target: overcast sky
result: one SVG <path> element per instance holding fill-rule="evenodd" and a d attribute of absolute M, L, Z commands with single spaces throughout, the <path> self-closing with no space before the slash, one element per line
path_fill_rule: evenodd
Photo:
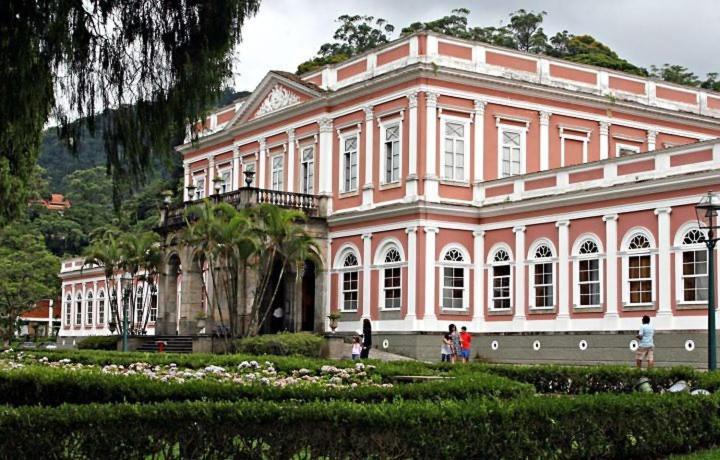
<path fill-rule="evenodd" d="M 243 30 L 244 39 L 238 50 L 234 86 L 239 90 L 253 90 L 269 70 L 285 70 L 294 72 L 299 63 L 315 55 L 321 44 L 332 40 L 333 31 L 337 28 L 336 18 L 342 14 L 361 14 L 385 18 L 396 27 L 395 38 L 402 27 L 416 21 L 427 21 L 442 17 L 455 8 L 465 7 L 471 10 L 469 26 L 485 26 L 506 23 L 509 13 L 520 8 L 548 13 L 544 21 L 544 28 L 548 36 L 564 29 L 575 35 L 589 34 L 606 44 L 631 63 L 645 67 L 655 64 L 671 63 L 684 65 L 703 78 L 707 72 L 720 71 L 720 0 L 471 0 L 459 1 L 431 0 L 262 0 L 259 13 L 247 22 Z"/>

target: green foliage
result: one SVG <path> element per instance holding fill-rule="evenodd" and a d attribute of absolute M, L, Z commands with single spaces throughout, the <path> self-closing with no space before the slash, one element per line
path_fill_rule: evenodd
<path fill-rule="evenodd" d="M 91 336 L 80 341 L 77 345 L 77 349 L 90 350 L 117 350 L 118 336 Z"/>
<path fill-rule="evenodd" d="M 148 1 L 132 5 L 118 0 L 82 2 L 67 0 L 36 1 L 11 0 L 0 3 L 0 223 L 21 215 L 26 202 L 32 171 L 38 156 L 43 128 L 52 114 L 61 125 L 60 136 L 74 149 L 78 149 L 83 125 L 91 135 L 101 123 L 108 167 L 116 185 L 128 182 L 130 178 L 141 178 L 151 167 L 153 157 L 170 155 L 173 146 L 182 141 L 189 121 L 201 119 L 220 94 L 232 73 L 233 51 L 240 38 L 245 19 L 255 14 L 259 5 L 258 0 L 229 0 L 218 2 L 170 2 Z M 122 187 L 114 187 L 114 203 L 119 207 Z"/>
<path fill-rule="evenodd" d="M 318 358 L 324 343 L 323 337 L 309 333 L 301 332 L 299 333 L 283 333 L 262 335 L 240 339 L 235 342 L 235 348 L 237 352 L 255 355 L 271 355 L 284 356 L 295 355 Z"/>
<path fill-rule="evenodd" d="M 673 65 L 666 63 L 661 67 L 651 66 L 651 74 L 652 76 L 666 81 L 688 86 L 699 86 L 701 82 L 699 78 L 685 67 L 680 65 Z M 712 74 L 708 74 L 708 78 L 713 78 Z"/>
<path fill-rule="evenodd" d="M 712 445 L 720 435 L 718 398 L 683 395 L 604 395 L 570 398 L 523 398 L 513 402 L 478 399 L 437 403 L 426 401 L 395 401 L 391 403 L 367 404 L 342 401 L 304 403 L 256 401 L 230 402 L 170 402 L 144 405 L 118 404 L 65 405 L 58 407 L 4 407 L 0 409 L 0 430 L 13 435 L 0 437 L 0 451 L 13 453 L 14 459 L 36 458 L 38 452 L 49 458 L 315 458 L 550 458 L 555 459 L 622 458 L 655 458 Z"/>
<path fill-rule="evenodd" d="M 59 260 L 46 249 L 42 236 L 24 224 L 16 223 L 0 229 L 0 335 L 6 343 L 14 333 L 16 317 L 22 313 L 33 308 L 36 301 L 45 298 L 53 298 L 59 293 L 59 280 L 57 276 L 60 265 Z"/>

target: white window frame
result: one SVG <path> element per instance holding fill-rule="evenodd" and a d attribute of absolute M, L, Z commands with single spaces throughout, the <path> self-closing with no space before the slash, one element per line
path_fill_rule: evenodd
<path fill-rule="evenodd" d="M 557 269 L 558 257 L 554 246 L 549 240 L 541 239 L 532 244 L 528 253 L 527 263 L 529 267 L 528 274 L 528 302 L 530 310 L 543 311 L 551 311 L 555 309 L 557 305 Z M 536 306 L 536 288 L 538 287 L 535 283 L 535 275 L 536 265 L 541 264 L 549 264 L 551 265 L 552 273 L 552 280 L 550 286 L 552 290 L 552 305 L 548 306 Z M 536 253 L 540 246 L 546 246 L 551 252 L 552 256 L 548 258 L 544 258 L 540 259 L 536 258 Z"/>
<path fill-rule="evenodd" d="M 107 300 L 104 289 L 100 289 L 98 293 L 97 302 L 97 320 L 98 324 L 105 324 L 107 320 Z M 102 311 L 102 317 L 100 314 Z"/>
<path fill-rule="evenodd" d="M 94 312 L 95 302 L 94 294 L 92 290 L 88 290 L 85 295 L 85 310 L 84 314 L 85 318 L 85 325 L 92 325 L 95 318 Z"/>
<path fill-rule="evenodd" d="M 65 306 L 65 325 L 69 327 L 72 326 L 72 316 L 73 298 L 72 293 L 68 293 L 66 297 L 65 298 L 66 305 Z"/>
<path fill-rule="evenodd" d="M 218 169 L 218 177 L 222 179 L 222 182 L 220 182 L 220 194 L 228 193 L 228 192 L 232 191 L 232 181 L 233 169 L 231 164 Z"/>
<path fill-rule="evenodd" d="M 604 304 L 604 263 L 605 255 L 599 238 L 593 234 L 582 234 L 576 240 L 572 252 L 573 280 L 573 307 L 577 310 L 601 308 Z M 597 260 L 598 262 L 599 303 L 591 305 L 581 305 L 580 286 L 580 262 L 588 260 Z M 591 254 L 580 254 L 580 250 L 582 246 L 586 241 L 592 241 L 596 246 L 599 252 Z"/>
<path fill-rule="evenodd" d="M 637 145 L 617 142 L 615 144 L 615 156 L 620 158 L 621 154 L 621 150 L 628 150 L 632 151 L 632 154 L 640 153 L 641 151 L 641 146 Z"/>
<path fill-rule="evenodd" d="M 341 194 L 347 194 L 357 192 L 359 188 L 360 178 L 360 163 L 359 159 L 360 153 L 360 130 L 339 134 L 339 148 L 340 152 L 339 171 L 339 178 L 338 189 Z M 354 152 L 355 158 L 355 175 L 356 183 L 352 187 L 352 180 L 346 188 L 346 179 L 345 175 L 346 169 L 346 153 L 345 146 L 346 140 L 353 137 L 356 139 L 356 144 Z M 352 160 L 352 154 L 349 159 Z"/>
<path fill-rule="evenodd" d="M 195 195 L 191 200 L 200 200 L 206 197 L 206 174 L 198 174 L 193 176 L 193 184 L 196 188 L 195 189 Z"/>
<path fill-rule="evenodd" d="M 498 118 L 496 121 L 497 131 L 497 160 L 498 164 L 497 168 L 497 177 L 500 179 L 525 174 L 526 172 L 527 140 L 527 134 L 529 127 L 529 123 L 526 122 L 525 127 L 511 124 L 505 124 L 501 122 L 502 118 Z M 520 135 L 520 170 L 519 174 L 504 175 L 503 170 L 503 136 L 506 131 L 518 132 Z"/>
<path fill-rule="evenodd" d="M 250 170 L 256 172 L 250 185 L 251 187 L 255 187 L 257 183 L 257 163 L 255 159 L 249 161 L 243 161 L 242 166 L 243 175 L 241 182 L 245 187 L 245 177 L 244 172 L 247 171 L 250 166 L 253 166 Z"/>
<path fill-rule="evenodd" d="M 590 131 L 586 131 L 582 128 L 578 128 L 560 127 L 561 162 L 561 167 L 566 166 L 565 145 L 565 141 L 569 140 L 582 142 L 583 145 L 582 150 L 582 164 L 588 163 L 588 147 L 590 139 Z M 585 132 L 584 136 L 566 133 L 565 130 L 574 133 Z"/>
<path fill-rule="evenodd" d="M 492 247 L 488 254 L 487 264 L 488 268 L 487 273 L 487 286 L 488 312 L 498 312 L 507 313 L 513 311 L 514 305 L 515 269 L 514 256 L 510 248 L 504 244 L 500 244 Z M 494 301 L 495 299 L 493 286 L 495 266 L 502 266 L 506 264 L 509 268 L 509 306 L 506 308 L 495 308 Z M 494 260 L 496 255 L 501 249 L 507 253 L 509 260 L 498 262 Z"/>
<path fill-rule="evenodd" d="M 675 259 L 675 294 L 677 305 L 700 306 L 706 306 L 709 300 L 703 300 L 689 301 L 685 300 L 684 295 L 683 253 L 686 251 L 702 251 L 707 253 L 707 246 L 703 243 L 688 245 L 684 245 L 684 238 L 687 233 L 692 230 L 699 230 L 705 236 L 707 235 L 705 231 L 698 229 L 697 222 L 688 222 L 680 227 L 676 233 L 673 250 Z M 707 257 L 706 258 L 706 267 L 709 269 Z M 706 278 L 710 276 L 706 268 Z"/>
<path fill-rule="evenodd" d="M 622 259 L 622 298 L 624 307 L 655 307 L 657 294 L 656 270 L 657 248 L 656 244 L 651 232 L 639 226 L 628 231 L 622 241 L 622 250 L 619 255 Z M 632 256 L 641 256 L 644 255 L 650 255 L 651 298 L 651 302 L 630 303 L 629 259 Z M 640 234 L 644 235 L 647 239 L 650 245 L 650 249 L 636 250 L 629 250 L 628 246 L 634 237 Z"/>
<path fill-rule="evenodd" d="M 440 143 L 439 147 L 440 159 L 440 178 L 442 182 L 465 185 L 469 185 L 471 176 L 470 165 L 470 160 L 471 150 L 470 141 L 471 119 L 467 118 L 443 114 L 440 114 Z M 455 179 L 455 168 L 453 168 L 453 177 L 446 177 L 445 172 L 445 153 L 446 125 L 447 123 L 463 125 L 463 165 L 464 177 L 461 179 Z"/>
<path fill-rule="evenodd" d="M 337 284 L 337 303 L 338 311 L 342 313 L 353 313 L 358 311 L 362 302 L 361 291 L 361 283 L 362 279 L 361 275 L 363 268 L 359 250 L 354 245 L 346 244 L 338 251 L 335 260 L 335 271 L 338 275 Z M 357 288 L 354 290 L 357 294 L 356 308 L 352 309 L 345 309 L 345 292 L 354 292 L 351 290 L 345 291 L 344 286 L 345 277 L 344 274 L 355 272 L 357 279 Z M 356 257 L 357 265 L 346 267 L 344 264 L 346 257 L 351 254 Z"/>
<path fill-rule="evenodd" d="M 403 269 L 408 265 L 403 250 L 401 243 L 396 238 L 389 238 L 381 242 L 375 255 L 375 266 L 373 267 L 379 271 L 378 276 L 378 303 L 380 311 L 400 311 L 403 305 L 403 282 L 404 278 Z M 400 269 L 400 284 L 398 288 L 392 288 L 400 290 L 400 305 L 397 307 L 387 307 L 385 303 L 386 299 L 385 294 L 386 290 L 385 283 L 386 270 L 396 268 Z M 385 258 L 388 252 L 393 249 L 397 251 L 401 261 L 391 263 L 385 262 Z"/>
<path fill-rule="evenodd" d="M 315 190 L 315 146 L 311 144 L 309 145 L 300 146 L 300 169 L 301 173 L 300 178 L 300 192 L 306 194 L 314 194 Z M 305 156 L 305 152 L 309 150 L 312 157 L 310 161 L 306 161 Z"/>
<path fill-rule="evenodd" d="M 284 175 L 285 171 L 284 165 L 285 161 L 284 158 L 284 154 L 277 154 L 270 157 L 271 171 L 270 185 L 270 189 L 276 191 L 284 191 Z M 276 165 L 276 160 L 280 159 L 279 160 Z M 277 167 L 279 164 L 279 168 Z"/>
<path fill-rule="evenodd" d="M 151 291 L 150 298 L 150 303 L 148 311 L 149 316 L 148 323 L 157 323 L 158 307 L 158 302 L 159 300 L 158 295 L 158 291 L 157 286 L 153 284 L 150 287 Z"/>
<path fill-rule="evenodd" d="M 74 326 L 81 326 L 83 323 L 83 309 L 84 299 L 82 293 L 78 292 L 75 297 L 75 321 Z"/>
<path fill-rule="evenodd" d="M 456 243 L 453 243 L 446 246 L 441 250 L 439 259 L 437 262 L 439 281 L 438 303 L 442 311 L 461 312 L 469 311 L 470 301 L 470 285 L 471 279 L 470 274 L 470 270 L 473 266 L 469 253 L 466 248 Z M 462 308 L 445 307 L 443 301 L 444 298 L 445 282 L 444 272 L 445 268 L 461 268 L 463 271 Z M 454 250 L 457 251 L 463 256 L 463 262 L 447 261 L 445 258 L 449 252 Z M 455 289 L 453 286 L 447 288 Z"/>
<path fill-rule="evenodd" d="M 144 284 L 138 284 L 135 289 L 136 289 L 135 303 L 134 308 L 135 306 L 134 320 L 136 324 L 143 324 L 145 310 L 144 305 L 144 301 L 145 289 L 148 287 Z"/>
<path fill-rule="evenodd" d="M 386 185 L 399 184 L 403 176 L 402 168 L 403 166 L 403 116 L 400 117 L 396 117 L 386 121 L 380 120 L 378 122 L 380 130 L 381 147 L 380 156 L 380 185 Z M 388 181 L 386 173 L 387 163 L 386 151 L 387 135 L 387 129 L 396 126 L 398 127 L 398 137 L 397 141 L 398 159 L 398 175 L 397 179 Z"/>

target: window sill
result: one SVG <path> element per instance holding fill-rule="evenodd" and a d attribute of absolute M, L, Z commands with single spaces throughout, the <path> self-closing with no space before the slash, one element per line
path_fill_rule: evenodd
<path fill-rule="evenodd" d="M 573 311 L 579 313 L 594 313 L 603 312 L 604 310 L 604 306 L 602 305 L 588 305 L 586 306 L 573 306 Z"/>
<path fill-rule="evenodd" d="M 446 314 L 452 314 L 469 315 L 469 309 L 465 308 L 461 309 L 456 309 L 446 308 L 440 307 L 440 312 Z"/>
<path fill-rule="evenodd" d="M 509 316 L 507 315 L 513 316 L 514 312 L 512 308 L 507 308 L 509 309 L 489 309 L 487 313 L 490 316 Z"/>
<path fill-rule="evenodd" d="M 441 179 L 440 182 L 443 185 L 468 188 L 470 187 L 470 183 L 467 181 L 457 181 L 446 179 Z"/>
<path fill-rule="evenodd" d="M 678 302 L 676 308 L 679 310 L 702 310 L 707 311 L 707 302 Z"/>
<path fill-rule="evenodd" d="M 342 316 L 348 315 L 346 316 L 354 315 L 358 313 L 358 310 L 342 310 L 337 312 L 340 313 L 341 317 L 341 321 L 342 320 Z"/>
<path fill-rule="evenodd" d="M 540 308 L 534 307 L 529 308 L 528 313 L 530 315 L 552 314 L 556 313 L 556 309 L 553 305 L 553 307 Z"/>
<path fill-rule="evenodd" d="M 379 189 L 380 190 L 386 190 L 390 189 L 401 188 L 403 184 L 399 181 L 396 182 L 380 184 Z"/>
<path fill-rule="evenodd" d="M 623 304 L 622 308 L 624 312 L 625 311 L 652 311 L 656 309 L 655 303 L 647 303 L 643 304 Z"/>
<path fill-rule="evenodd" d="M 380 307 L 379 312 L 397 312 L 401 311 L 402 307 L 397 307 L 399 308 L 381 308 Z"/>
<path fill-rule="evenodd" d="M 351 197 L 358 196 L 359 194 L 358 190 L 351 190 L 353 191 L 344 192 L 340 192 L 338 195 L 338 199 L 348 198 Z"/>

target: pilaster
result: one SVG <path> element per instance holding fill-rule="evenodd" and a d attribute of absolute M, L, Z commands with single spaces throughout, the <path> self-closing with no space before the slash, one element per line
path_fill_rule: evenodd
<path fill-rule="evenodd" d="M 600 154 L 600 159 L 603 160 L 609 158 L 609 131 L 610 123 L 606 121 L 600 121 L 599 124 L 599 132 Z"/>
<path fill-rule="evenodd" d="M 294 128 L 287 131 L 288 150 L 287 171 L 287 181 L 286 190 L 289 192 L 295 192 L 295 168 L 296 162 L 295 155 L 296 157 L 295 132 Z"/>
<path fill-rule="evenodd" d="M 607 276 L 605 280 L 605 293 L 606 311 L 605 313 L 606 319 L 616 321 L 618 318 L 618 293 L 617 289 L 618 279 L 618 268 L 617 251 L 618 247 L 617 234 L 617 228 L 618 214 L 612 214 L 603 216 L 606 233 L 605 239 L 606 267 Z"/>
<path fill-rule="evenodd" d="M 436 300 L 435 281 L 436 273 L 436 236 L 439 231 L 437 227 L 424 227 L 425 237 L 425 296 L 424 301 L 425 309 L 423 319 L 427 326 L 427 321 L 434 321 L 436 318 L 435 312 Z"/>
<path fill-rule="evenodd" d="M 439 202 L 439 183 L 437 173 L 437 151 L 436 147 L 437 141 L 437 110 L 438 94 L 433 92 L 426 92 L 426 168 L 424 182 L 425 200 L 432 202 Z M 431 36 L 427 36 L 429 41 Z"/>
<path fill-rule="evenodd" d="M 414 91 L 407 95 L 408 101 L 408 167 L 408 175 L 406 179 L 406 192 L 405 197 L 406 201 L 412 201 L 416 200 L 418 192 L 418 173 L 417 169 L 418 157 L 418 92 Z"/>
<path fill-rule="evenodd" d="M 363 207 L 372 207 L 373 203 L 373 171 L 374 131 L 373 108 L 369 106 L 363 108 L 365 115 L 365 178 L 365 182 L 362 188 L 362 203 Z"/>
<path fill-rule="evenodd" d="M 557 285 L 558 293 L 557 297 L 558 301 L 558 306 L 557 325 L 559 330 L 567 330 L 569 327 L 569 293 L 570 289 L 569 280 L 569 228 L 570 222 L 566 220 L 555 223 L 558 230 L 558 274 Z"/>
<path fill-rule="evenodd" d="M 361 315 L 363 319 L 370 318 L 371 294 L 371 274 L 372 258 L 371 245 L 372 233 L 362 234 L 363 246 L 363 275 L 362 298 L 362 310 Z"/>
<path fill-rule="evenodd" d="M 547 111 L 541 111 L 540 114 L 540 170 L 544 171 L 549 169 L 549 122 L 551 113 Z"/>
<path fill-rule="evenodd" d="M 411 322 L 410 330 L 416 330 L 415 323 L 417 317 L 416 311 L 417 293 L 417 227 L 409 227 L 405 229 L 407 236 L 407 310 L 405 320 Z"/>
<path fill-rule="evenodd" d="M 473 202 L 480 203 L 483 197 L 482 183 L 484 179 L 484 130 L 485 120 L 484 115 L 487 102 L 480 100 L 474 100 L 474 117 L 473 121 L 475 145 L 474 143 L 474 150 L 473 193 Z"/>
<path fill-rule="evenodd" d="M 473 297 L 473 318 L 472 322 L 476 331 L 482 330 L 484 326 L 485 310 L 484 300 L 485 298 L 483 277 L 484 279 L 484 264 L 485 256 L 484 241 L 485 231 L 473 231 L 474 240 L 473 249 L 474 271 L 473 282 L 474 280 Z"/>

